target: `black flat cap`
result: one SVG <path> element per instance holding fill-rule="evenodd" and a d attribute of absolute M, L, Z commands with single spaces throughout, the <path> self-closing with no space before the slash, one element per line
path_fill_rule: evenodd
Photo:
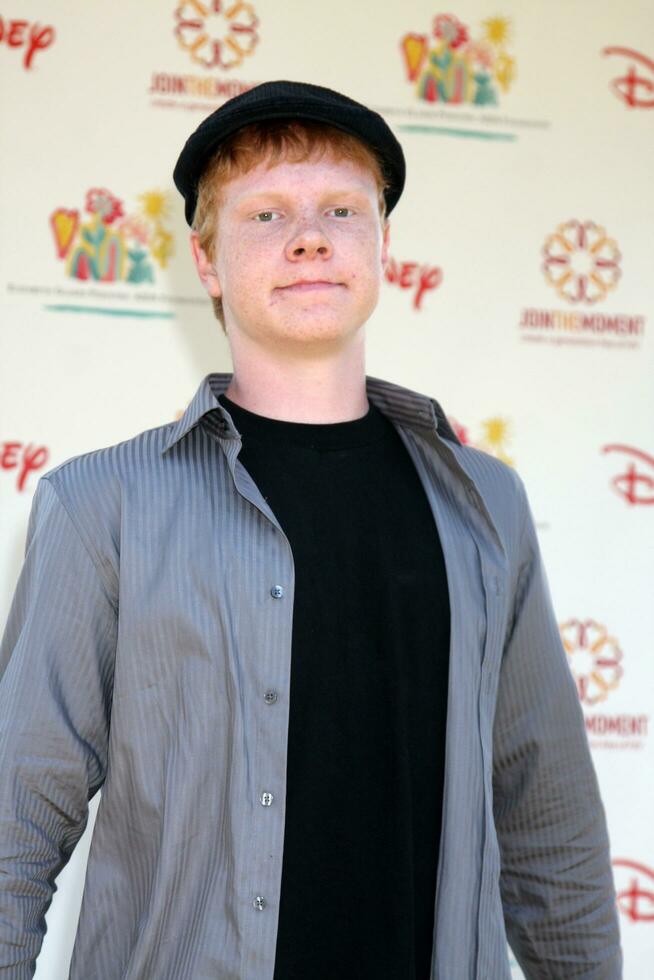
<path fill-rule="evenodd" d="M 174 168 L 173 177 L 175 184 L 185 200 L 185 214 L 188 224 L 192 225 L 197 199 L 197 186 L 203 171 L 213 153 L 225 139 L 239 129 L 252 123 L 277 119 L 304 119 L 326 123 L 357 137 L 377 152 L 390 185 L 385 192 L 386 212 L 390 213 L 401 195 L 405 180 L 405 158 L 400 144 L 381 115 L 348 97 L 328 88 L 311 84 L 280 80 L 263 83 L 227 101 L 204 120 L 187 140 Z"/>

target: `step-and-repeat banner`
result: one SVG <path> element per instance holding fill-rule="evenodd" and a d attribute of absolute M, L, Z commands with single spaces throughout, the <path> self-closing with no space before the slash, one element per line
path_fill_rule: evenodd
<path fill-rule="evenodd" d="M 577 684 L 608 819 L 628 980 L 648 980 L 654 973 L 654 684 L 652 575 L 654 564 L 654 5 L 648 0 L 599 5 L 588 0 L 514 0 L 390 3 L 338 0 L 320 6 L 300 0 L 148 0 L 107 3 L 7 0 L 0 11 L 0 400 L 0 615 L 3 627 L 22 561 L 30 502 L 39 475 L 73 455 L 113 443 L 179 416 L 206 372 L 232 369 L 227 342 L 192 267 L 182 205 L 170 175 L 183 142 L 202 118 L 228 98 L 266 80 L 285 77 L 334 87 L 383 112 L 406 150 L 408 186 L 391 220 L 391 257 L 379 306 L 367 327 L 367 371 L 438 398 L 462 440 L 495 455 L 520 472 L 530 496 L 564 644 Z M 66 976 L 81 900 L 86 859 L 101 792 L 92 801 L 88 828 L 58 882 L 36 975 L 41 980 Z"/>

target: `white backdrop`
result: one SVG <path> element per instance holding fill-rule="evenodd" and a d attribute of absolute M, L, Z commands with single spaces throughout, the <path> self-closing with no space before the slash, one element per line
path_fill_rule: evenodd
<path fill-rule="evenodd" d="M 290 78 L 333 86 L 383 112 L 406 150 L 408 186 L 391 220 L 392 260 L 379 307 L 367 327 L 367 372 L 436 396 L 464 439 L 499 456 L 518 469 L 529 491 L 562 635 L 578 684 L 609 824 L 628 980 L 649 980 L 654 962 L 653 611 L 654 497 L 654 189 L 654 6 L 647 0 L 600 6 L 590 0 L 463 2 L 444 8 L 429 0 L 389 4 L 335 0 L 321 8 L 298 0 L 115 2 L 111 4 L 9 0 L 0 16 L 0 409 L 0 618 L 3 626 L 20 568 L 31 499 L 39 475 L 73 455 L 105 446 L 177 417 L 206 372 L 231 369 L 227 342 L 194 275 L 182 207 L 170 175 L 182 143 L 200 120 L 227 97 L 267 79 Z M 57 883 L 36 980 L 57 980 L 67 974 L 99 794 L 92 802 L 88 829 Z"/>

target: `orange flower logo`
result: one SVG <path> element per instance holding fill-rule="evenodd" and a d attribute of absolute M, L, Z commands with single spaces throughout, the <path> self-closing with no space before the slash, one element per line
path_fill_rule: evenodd
<path fill-rule="evenodd" d="M 607 628 L 592 620 L 571 619 L 560 625 L 561 638 L 578 689 L 580 700 L 587 705 L 593 705 L 606 700 L 610 691 L 616 689 L 623 674 L 623 669 L 620 664 L 623 655 L 616 639 L 608 634 Z"/>
<path fill-rule="evenodd" d="M 174 32 L 180 46 L 190 54 L 192 60 L 206 69 L 220 68 L 226 70 L 240 66 L 246 57 L 252 54 L 259 40 L 257 32 L 259 22 L 252 4 L 241 0 L 225 3 L 221 0 L 213 0 L 209 3 L 198 0 L 180 0 L 175 10 L 176 27 Z"/>
<path fill-rule="evenodd" d="M 549 284 L 553 286 L 561 297 L 572 303 L 593 304 L 605 298 L 609 291 L 615 288 L 621 274 L 619 266 L 621 255 L 615 241 L 607 236 L 605 229 L 591 221 L 581 222 L 574 219 L 558 226 L 555 233 L 547 237 L 543 247 L 544 261 L 543 270 Z"/>

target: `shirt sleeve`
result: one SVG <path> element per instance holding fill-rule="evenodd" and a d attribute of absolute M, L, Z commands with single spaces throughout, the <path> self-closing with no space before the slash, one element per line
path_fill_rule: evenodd
<path fill-rule="evenodd" d="M 30 511 L 24 559 L 0 647 L 0 977 L 15 980 L 31 979 L 46 930 L 45 915 L 56 889 L 55 880 L 84 831 L 88 818 L 88 803 L 105 779 L 118 614 L 97 568 L 51 482 L 44 476 L 39 480 Z"/>
<path fill-rule="evenodd" d="M 501 855 L 500 889 L 509 944 L 528 980 L 570 980 L 621 980 L 622 956 L 606 819 L 588 743 L 581 705 L 560 637 L 532 515 L 522 481 L 518 481 L 524 518 L 521 536 L 520 563 L 512 617 L 504 649 L 494 727 L 494 814 Z"/>

